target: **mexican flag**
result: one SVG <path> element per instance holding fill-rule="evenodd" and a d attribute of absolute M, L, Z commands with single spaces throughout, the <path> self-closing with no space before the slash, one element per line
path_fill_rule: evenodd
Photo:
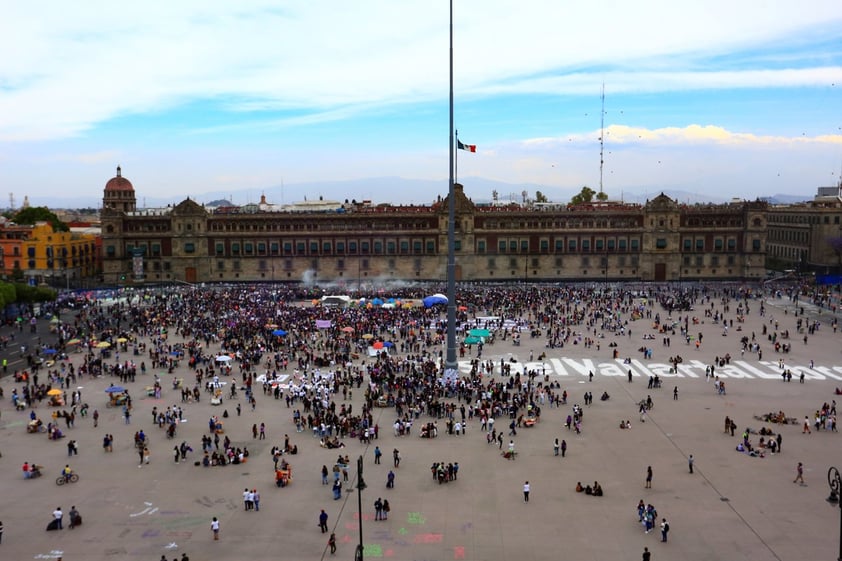
<path fill-rule="evenodd" d="M 477 149 L 476 145 L 464 144 L 460 141 L 457 138 L 457 148 L 461 150 L 470 151 L 468 152 L 476 153 Z"/>

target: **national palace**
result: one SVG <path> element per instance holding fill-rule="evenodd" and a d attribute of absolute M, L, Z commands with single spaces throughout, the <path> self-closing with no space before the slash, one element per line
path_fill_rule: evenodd
<path fill-rule="evenodd" d="M 666 281 L 765 278 L 767 255 L 788 264 L 809 264 L 811 260 L 834 266 L 839 258 L 828 239 L 839 235 L 842 206 L 839 190 L 821 193 L 810 203 L 780 207 L 760 201 L 685 205 L 662 194 L 642 204 L 597 201 L 583 204 L 474 204 L 465 194 L 461 185 L 454 185 L 456 276 L 461 281 Z M 443 196 L 427 205 L 399 206 L 352 202 L 312 201 L 279 207 L 266 202 L 238 207 L 207 207 L 189 198 L 174 206 L 139 210 L 133 185 L 119 170 L 105 185 L 101 218 L 103 280 L 110 285 L 155 282 L 317 281 L 356 284 L 377 279 L 444 281 L 446 276 L 449 200 Z"/>

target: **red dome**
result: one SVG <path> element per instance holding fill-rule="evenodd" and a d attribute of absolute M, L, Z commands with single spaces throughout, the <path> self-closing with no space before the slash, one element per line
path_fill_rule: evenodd
<path fill-rule="evenodd" d="M 106 191 L 134 191 L 133 186 L 129 180 L 121 176 L 121 169 L 118 165 L 116 176 L 109 180 L 106 185 L 105 188 Z"/>

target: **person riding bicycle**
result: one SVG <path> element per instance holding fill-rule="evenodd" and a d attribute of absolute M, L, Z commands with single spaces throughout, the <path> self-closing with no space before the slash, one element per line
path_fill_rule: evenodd
<path fill-rule="evenodd" d="M 62 476 L 64 477 L 65 481 L 65 482 L 69 482 L 73 473 L 72 469 L 68 466 L 70 465 L 65 465 L 65 466 L 62 470 Z"/>

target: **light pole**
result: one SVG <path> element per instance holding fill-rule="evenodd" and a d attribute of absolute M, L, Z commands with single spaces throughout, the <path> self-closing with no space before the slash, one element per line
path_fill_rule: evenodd
<path fill-rule="evenodd" d="M 363 458 L 361 454 L 357 461 L 357 481 L 358 503 L 358 517 L 359 539 L 355 554 L 355 561 L 363 561 L 363 550 L 364 552 L 362 521 L 363 523 L 362 504 L 362 499 L 361 495 L 363 490 L 367 487 L 363 479 Z"/>
<path fill-rule="evenodd" d="M 842 561 L 842 500 L 840 500 L 840 492 L 842 489 L 842 478 L 838 469 L 832 466 L 828 470 L 828 481 L 830 488 L 830 494 L 827 500 L 831 505 L 839 507 L 840 511 L 840 525 L 838 561 Z"/>

